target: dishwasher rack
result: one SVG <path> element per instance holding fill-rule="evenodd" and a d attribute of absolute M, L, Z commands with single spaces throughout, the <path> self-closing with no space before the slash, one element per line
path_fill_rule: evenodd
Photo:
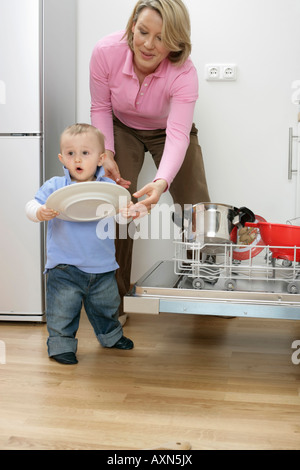
<path fill-rule="evenodd" d="M 272 247 L 263 245 L 261 240 L 255 245 L 245 245 L 229 243 L 215 244 L 209 243 L 184 241 L 184 235 L 180 239 L 173 240 L 175 253 L 172 259 L 158 261 L 136 282 L 131 290 L 124 298 L 124 312 L 128 313 L 151 314 L 170 313 L 202 315 L 294 320 L 300 320 L 300 264 L 297 260 L 296 253 L 298 247 L 294 247 L 294 256 L 292 260 L 282 259 L 275 259 L 272 255 Z"/>
<path fill-rule="evenodd" d="M 200 243 L 175 240 L 174 274 L 191 279 L 193 289 L 205 289 L 209 283 L 212 289 L 215 284 L 218 289 L 225 290 L 234 290 L 238 289 L 238 283 L 243 282 L 243 289 L 248 288 L 252 290 L 254 285 L 253 281 L 261 281 L 255 284 L 261 289 L 268 283 L 272 283 L 279 282 L 284 284 L 288 293 L 297 295 L 300 291 L 300 264 L 297 260 L 296 255 L 299 247 L 289 247 L 292 254 L 291 259 L 277 259 L 272 256 L 272 250 L 279 247 L 265 245 L 253 246 L 229 243 L 216 244 L 210 243 Z M 235 254 L 243 252 L 246 254 L 243 259 L 236 259 Z"/>

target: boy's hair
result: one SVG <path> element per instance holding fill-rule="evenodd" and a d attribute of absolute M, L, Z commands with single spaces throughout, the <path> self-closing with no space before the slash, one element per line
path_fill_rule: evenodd
<path fill-rule="evenodd" d="M 93 132 L 95 134 L 99 141 L 99 143 L 103 152 L 105 151 L 105 139 L 103 134 L 100 130 L 93 126 L 89 124 L 83 123 L 77 123 L 70 126 L 69 126 L 62 132 L 60 140 L 60 145 L 61 143 L 63 138 L 66 134 L 73 135 L 73 136 L 89 132 Z"/>

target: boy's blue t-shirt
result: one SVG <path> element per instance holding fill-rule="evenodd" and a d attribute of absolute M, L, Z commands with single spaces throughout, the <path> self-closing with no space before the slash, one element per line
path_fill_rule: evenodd
<path fill-rule="evenodd" d="M 105 221 L 79 222 L 66 221 L 56 218 L 48 221 L 47 238 L 47 259 L 45 267 L 46 271 L 60 264 L 67 264 L 72 265 L 85 272 L 90 273 L 101 273 L 113 271 L 119 267 L 115 258 L 115 249 L 114 222 L 111 218 Z M 36 193 L 35 198 L 41 205 L 45 204 L 49 196 L 56 190 L 71 184 L 81 184 L 72 182 L 68 170 L 64 168 L 65 176 L 59 177 L 54 177 L 45 182 L 41 188 Z M 101 166 L 97 171 L 96 177 L 96 181 L 103 181 L 115 184 L 114 181 L 104 176 L 104 170 Z M 108 224 L 107 238 L 99 238 L 99 224 Z M 111 229 L 113 226 L 113 234 Z"/>

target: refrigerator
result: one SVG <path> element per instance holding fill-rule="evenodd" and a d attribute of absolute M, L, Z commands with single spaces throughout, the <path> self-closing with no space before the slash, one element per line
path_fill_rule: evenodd
<path fill-rule="evenodd" d="M 76 2 L 72 0 L 0 0 L 0 146 L 1 178 L 0 193 L 2 201 L 0 207 L 0 320 L 9 321 L 28 321 L 41 322 L 45 321 L 45 278 L 43 274 L 45 259 L 45 225 L 29 221 L 25 214 L 25 206 L 45 180 L 53 176 L 62 174 L 62 169 L 58 159 L 60 134 L 65 127 L 75 122 L 76 108 Z"/>

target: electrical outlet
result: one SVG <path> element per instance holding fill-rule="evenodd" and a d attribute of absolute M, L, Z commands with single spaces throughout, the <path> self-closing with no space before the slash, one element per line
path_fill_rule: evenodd
<path fill-rule="evenodd" d="M 237 66 L 234 64 L 206 64 L 205 67 L 205 79 L 211 81 L 231 81 L 236 80 L 237 76 Z"/>
<path fill-rule="evenodd" d="M 225 65 L 221 65 L 220 72 L 221 79 L 226 80 L 236 80 L 236 65 L 234 64 L 229 64 Z"/>
<path fill-rule="evenodd" d="M 205 78 L 208 80 L 219 80 L 220 78 L 220 69 L 219 65 L 213 64 L 207 64 L 205 70 Z"/>

